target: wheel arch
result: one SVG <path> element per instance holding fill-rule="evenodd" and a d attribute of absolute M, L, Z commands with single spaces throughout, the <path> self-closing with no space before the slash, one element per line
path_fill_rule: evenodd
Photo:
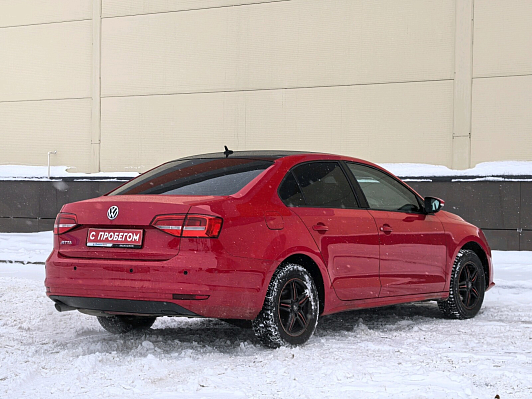
<path fill-rule="evenodd" d="M 325 284 L 323 276 L 321 271 L 318 265 L 312 258 L 307 255 L 303 254 L 293 254 L 288 257 L 281 262 L 279 266 L 286 264 L 293 263 L 298 264 L 303 267 L 308 271 L 312 278 L 315 284 L 318 291 L 319 303 L 319 313 L 322 314 L 325 307 Z"/>
<path fill-rule="evenodd" d="M 478 243 L 473 241 L 469 241 L 462 246 L 459 250 L 470 250 L 474 252 L 479 258 L 482 264 L 484 272 L 486 289 L 489 285 L 490 279 L 490 265 L 487 254 L 482 247 Z"/>

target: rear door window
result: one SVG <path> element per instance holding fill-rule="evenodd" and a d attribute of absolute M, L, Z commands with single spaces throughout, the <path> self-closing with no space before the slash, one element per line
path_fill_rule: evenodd
<path fill-rule="evenodd" d="M 303 196 L 295 178 L 292 172 L 288 172 L 285 178 L 281 184 L 279 190 L 279 195 L 282 201 L 288 206 L 292 207 L 305 206 L 305 202 Z"/>
<path fill-rule="evenodd" d="M 283 183 L 286 187 L 281 187 L 280 192 L 281 198 L 283 193 L 292 193 L 292 195 L 283 199 L 288 206 L 324 207 L 325 208 L 358 208 L 355 196 L 346 176 L 337 162 L 311 162 L 299 165 L 292 169 L 293 179 L 288 176 Z M 298 183 L 294 187 L 294 181 Z"/>
<path fill-rule="evenodd" d="M 274 163 L 269 161 L 248 159 L 229 158 L 227 159 L 201 159 L 177 160 L 162 165 L 132 180 L 114 191 L 108 195 L 180 195 L 203 196 L 225 196 L 237 193 L 262 172 Z"/>

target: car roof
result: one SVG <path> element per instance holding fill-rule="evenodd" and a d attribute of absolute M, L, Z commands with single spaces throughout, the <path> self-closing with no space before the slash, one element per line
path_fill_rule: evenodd
<path fill-rule="evenodd" d="M 254 151 L 235 151 L 227 156 L 225 152 L 210 153 L 187 156 L 179 159 L 211 159 L 234 158 L 245 158 L 267 160 L 271 160 L 271 161 L 288 156 L 295 155 L 315 154 L 316 153 L 305 151 L 294 151 L 272 150 L 258 150 Z"/>
<path fill-rule="evenodd" d="M 379 166 L 365 160 L 348 156 L 320 152 L 304 151 L 274 150 L 256 150 L 252 151 L 232 151 L 229 155 L 225 152 L 209 153 L 188 156 L 174 160 L 175 161 L 201 159 L 223 159 L 227 158 L 238 159 L 251 159 L 269 161 L 273 162 L 285 158 L 289 158 L 292 162 L 327 160 L 339 160 L 363 163 L 381 169 Z"/>

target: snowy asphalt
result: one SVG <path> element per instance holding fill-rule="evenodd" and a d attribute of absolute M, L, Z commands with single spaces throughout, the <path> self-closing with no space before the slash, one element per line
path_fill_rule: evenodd
<path fill-rule="evenodd" d="M 532 252 L 510 252 L 494 251 L 496 286 L 486 294 L 484 306 L 477 318 L 463 321 L 442 319 L 435 303 L 431 302 L 341 313 L 320 319 L 316 333 L 307 344 L 301 347 L 270 350 L 259 345 L 250 330 L 243 330 L 217 320 L 168 318 L 159 319 L 147 333 L 115 337 L 102 329 L 95 318 L 75 312 L 58 313 L 44 293 L 42 264 L 0 264 L 0 398 L 77 398 L 94 397 L 117 398 L 364 398 L 493 398 L 498 394 L 502 398 L 532 398 Z M 51 233 L 29 234 L 0 234 L 0 261 L 43 262 L 50 250 Z"/>

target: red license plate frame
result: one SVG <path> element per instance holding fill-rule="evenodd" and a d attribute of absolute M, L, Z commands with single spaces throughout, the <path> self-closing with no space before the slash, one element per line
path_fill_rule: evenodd
<path fill-rule="evenodd" d="M 142 248 L 144 232 L 142 229 L 98 229 L 92 228 L 88 230 L 87 237 L 86 246 L 94 248 L 127 248 L 138 249 Z"/>

